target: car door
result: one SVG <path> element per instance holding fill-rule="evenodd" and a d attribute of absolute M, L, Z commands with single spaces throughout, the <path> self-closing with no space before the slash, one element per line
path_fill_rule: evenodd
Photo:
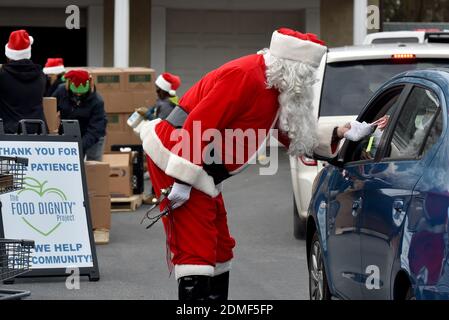
<path fill-rule="evenodd" d="M 363 203 L 360 216 L 361 262 L 365 283 L 361 286 L 364 299 L 390 299 L 392 291 L 392 270 L 399 246 L 398 242 L 403 229 L 407 211 L 412 197 L 414 188 L 423 174 L 427 163 L 423 153 L 428 135 L 440 111 L 438 96 L 434 91 L 423 86 L 409 85 L 406 90 L 404 102 L 391 119 L 388 128 L 383 134 L 379 151 L 376 157 L 377 161 L 363 165 L 363 193 Z"/>
<path fill-rule="evenodd" d="M 346 142 L 340 156 L 345 164 L 342 168 L 333 167 L 329 184 L 329 189 L 327 217 L 328 224 L 327 251 L 328 266 L 330 281 L 339 295 L 346 299 L 362 299 L 362 286 L 364 282 L 364 276 L 361 263 L 360 220 L 359 216 L 363 207 L 364 193 L 365 168 L 374 163 L 375 159 L 362 152 L 369 142 L 368 138 L 358 143 Z M 372 108 L 376 110 L 389 111 L 397 102 L 404 86 L 399 86 L 390 89 L 376 98 L 368 108 Z"/>

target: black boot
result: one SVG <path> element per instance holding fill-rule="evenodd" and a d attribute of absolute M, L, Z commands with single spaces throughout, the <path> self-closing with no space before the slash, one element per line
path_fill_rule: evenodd
<path fill-rule="evenodd" d="M 223 302 L 228 300 L 229 280 L 229 276 L 230 274 L 231 273 L 227 272 L 220 275 L 211 278 L 211 287 L 209 299 L 212 301 L 219 301 Z"/>
<path fill-rule="evenodd" d="M 178 297 L 180 301 L 203 301 L 208 300 L 210 293 L 210 285 L 211 277 L 207 276 L 188 276 L 178 279 Z"/>

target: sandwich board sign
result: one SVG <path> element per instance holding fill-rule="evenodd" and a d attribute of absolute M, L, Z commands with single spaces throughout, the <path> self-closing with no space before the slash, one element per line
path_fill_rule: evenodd
<path fill-rule="evenodd" d="M 31 257 L 31 270 L 22 277 L 45 276 L 67 276 L 67 269 L 78 268 L 79 274 L 88 276 L 91 281 L 99 281 L 99 273 L 91 222 L 87 189 L 85 180 L 84 163 L 80 143 L 79 128 L 77 122 L 62 123 L 69 132 L 74 130 L 75 134 L 49 135 L 0 135 L 0 156 L 28 158 L 29 163 L 24 173 L 23 184 L 23 189 L 10 193 L 0 195 L 1 206 L 0 225 L 0 238 L 35 240 L 35 247 Z"/>

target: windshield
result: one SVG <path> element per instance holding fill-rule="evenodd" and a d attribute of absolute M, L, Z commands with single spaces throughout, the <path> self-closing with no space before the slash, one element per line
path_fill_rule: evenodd
<path fill-rule="evenodd" d="M 449 67 L 449 59 L 440 60 L 436 59 L 424 59 L 398 63 L 398 60 L 377 60 L 346 62 L 332 63 L 327 65 L 324 79 L 320 110 L 320 117 L 333 116 L 351 116 L 358 115 L 367 103 L 373 94 L 386 82 L 394 76 L 405 71 L 418 69 L 422 69 L 440 67 Z"/>

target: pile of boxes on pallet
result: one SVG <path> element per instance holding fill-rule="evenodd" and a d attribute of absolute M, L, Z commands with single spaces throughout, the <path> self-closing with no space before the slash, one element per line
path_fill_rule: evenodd
<path fill-rule="evenodd" d="M 138 108 L 152 106 L 155 104 L 157 98 L 155 86 L 155 73 L 154 69 L 136 67 L 132 68 L 94 68 L 78 67 L 85 70 L 91 74 L 97 91 L 103 98 L 108 119 L 107 133 L 105 150 L 109 153 L 111 146 L 118 144 L 122 145 L 127 144 L 141 144 L 140 140 L 126 123 L 130 115 Z M 69 70 L 74 68 L 66 68 Z"/>
<path fill-rule="evenodd" d="M 146 68 L 84 68 L 91 72 L 97 91 L 103 98 L 108 119 L 105 153 L 103 157 L 103 162 L 86 162 L 86 173 L 92 219 L 95 239 L 97 244 L 104 244 L 109 242 L 109 232 L 111 225 L 111 198 L 130 198 L 134 195 L 141 196 L 143 192 L 144 156 L 140 140 L 126 122 L 130 115 L 138 108 L 144 106 L 152 106 L 156 103 L 155 76 L 154 70 Z M 102 189 L 98 186 L 102 184 Z"/>
<path fill-rule="evenodd" d="M 109 231 L 111 228 L 111 207 L 110 184 L 109 178 L 110 174 L 110 164 L 103 162 L 86 161 L 85 164 L 86 179 L 87 183 L 89 198 L 89 204 L 93 230 L 94 231 L 95 243 L 100 244 L 105 244 L 109 242 Z"/>

